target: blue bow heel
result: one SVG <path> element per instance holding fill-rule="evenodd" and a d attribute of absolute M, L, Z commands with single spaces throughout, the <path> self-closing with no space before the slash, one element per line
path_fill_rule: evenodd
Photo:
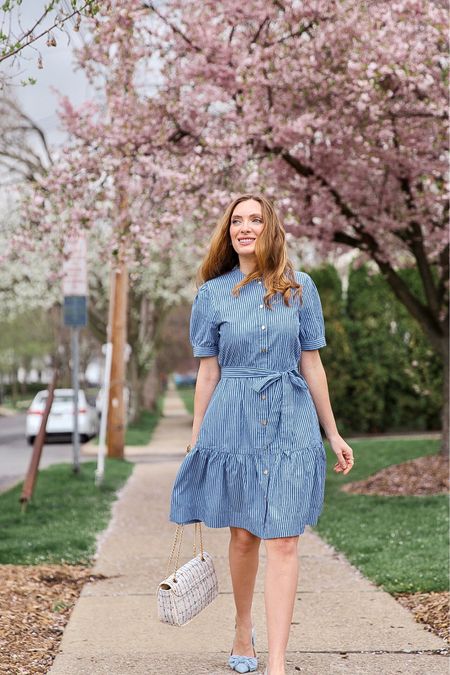
<path fill-rule="evenodd" d="M 253 626 L 252 631 L 252 644 L 254 653 L 254 657 L 246 656 L 234 655 L 230 651 L 230 656 L 228 660 L 228 665 L 234 670 L 239 673 L 245 673 L 249 672 L 256 671 L 258 666 L 258 660 L 256 655 L 255 646 L 255 629 Z"/>

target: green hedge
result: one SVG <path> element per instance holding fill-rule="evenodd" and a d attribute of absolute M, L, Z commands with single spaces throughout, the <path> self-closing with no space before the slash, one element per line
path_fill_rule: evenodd
<path fill-rule="evenodd" d="M 328 377 L 331 401 L 340 432 L 344 434 L 436 430 L 440 428 L 443 368 L 442 359 L 434 353 L 428 341 L 418 325 L 395 297 L 382 274 L 369 272 L 368 266 L 350 270 L 347 293 L 343 290 L 340 278 L 332 265 L 326 265 L 309 272 L 316 283 L 321 297 L 325 321 L 327 344 L 320 352 Z M 423 301 L 417 269 L 407 269 L 399 273 L 411 290 Z"/>

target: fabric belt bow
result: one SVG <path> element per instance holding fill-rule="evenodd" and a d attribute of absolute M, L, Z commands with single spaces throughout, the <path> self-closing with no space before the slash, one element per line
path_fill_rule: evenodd
<path fill-rule="evenodd" d="M 269 386 L 278 380 L 282 380 L 281 399 L 278 401 L 279 405 L 281 429 L 279 431 L 283 440 L 290 444 L 293 442 L 293 424 L 295 412 L 294 397 L 294 386 L 299 389 L 308 391 L 308 386 L 306 381 L 296 368 L 285 371 L 275 371 L 259 368 L 236 367 L 222 367 L 221 372 L 221 377 L 236 378 L 250 378 L 249 386 L 258 393 L 263 391 Z M 276 430 L 274 428 L 271 435 L 273 437 Z M 269 443 L 274 439 L 272 438 L 265 442 Z"/>

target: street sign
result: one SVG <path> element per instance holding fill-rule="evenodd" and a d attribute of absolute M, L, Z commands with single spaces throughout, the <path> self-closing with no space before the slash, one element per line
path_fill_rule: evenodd
<path fill-rule="evenodd" d="M 83 327 L 87 325 L 87 300 L 86 296 L 64 296 L 64 325 L 72 327 Z"/>
<path fill-rule="evenodd" d="M 88 292 L 87 275 L 87 248 L 86 237 L 84 233 L 80 233 L 75 237 L 68 238 L 64 248 L 65 258 L 63 265 L 63 296 L 87 296 Z"/>

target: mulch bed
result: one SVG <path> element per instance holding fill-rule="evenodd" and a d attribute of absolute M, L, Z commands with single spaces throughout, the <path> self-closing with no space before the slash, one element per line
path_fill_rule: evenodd
<path fill-rule="evenodd" d="M 450 592 L 432 592 L 430 593 L 415 593 L 411 594 L 405 593 L 393 594 L 396 599 L 404 606 L 411 610 L 414 614 L 416 621 L 424 624 L 426 629 L 436 634 L 450 643 L 449 619 L 450 601 Z"/>
<path fill-rule="evenodd" d="M 449 457 L 437 454 L 411 460 L 384 468 L 366 479 L 344 484 L 341 489 L 346 493 L 391 496 L 421 496 L 448 493 L 449 489 Z M 450 643 L 449 617 L 450 613 L 450 592 L 442 592 L 418 593 L 401 593 L 393 595 L 401 604 L 411 610 L 414 614 L 416 621 L 424 624 L 427 629 L 435 633 Z"/>
<path fill-rule="evenodd" d="M 52 664 L 59 646 L 64 628 L 69 619 L 70 613 L 85 583 L 91 580 L 105 577 L 92 574 L 91 570 L 83 566 L 59 565 L 24 566 L 0 565 L 0 673 L 11 675 L 35 675 L 48 672 Z"/>
<path fill-rule="evenodd" d="M 342 490 L 349 493 L 393 496 L 406 495 L 418 496 L 439 494 L 449 492 L 449 458 L 439 454 L 435 454 L 411 460 L 384 468 L 366 479 L 349 483 L 342 486 Z"/>

